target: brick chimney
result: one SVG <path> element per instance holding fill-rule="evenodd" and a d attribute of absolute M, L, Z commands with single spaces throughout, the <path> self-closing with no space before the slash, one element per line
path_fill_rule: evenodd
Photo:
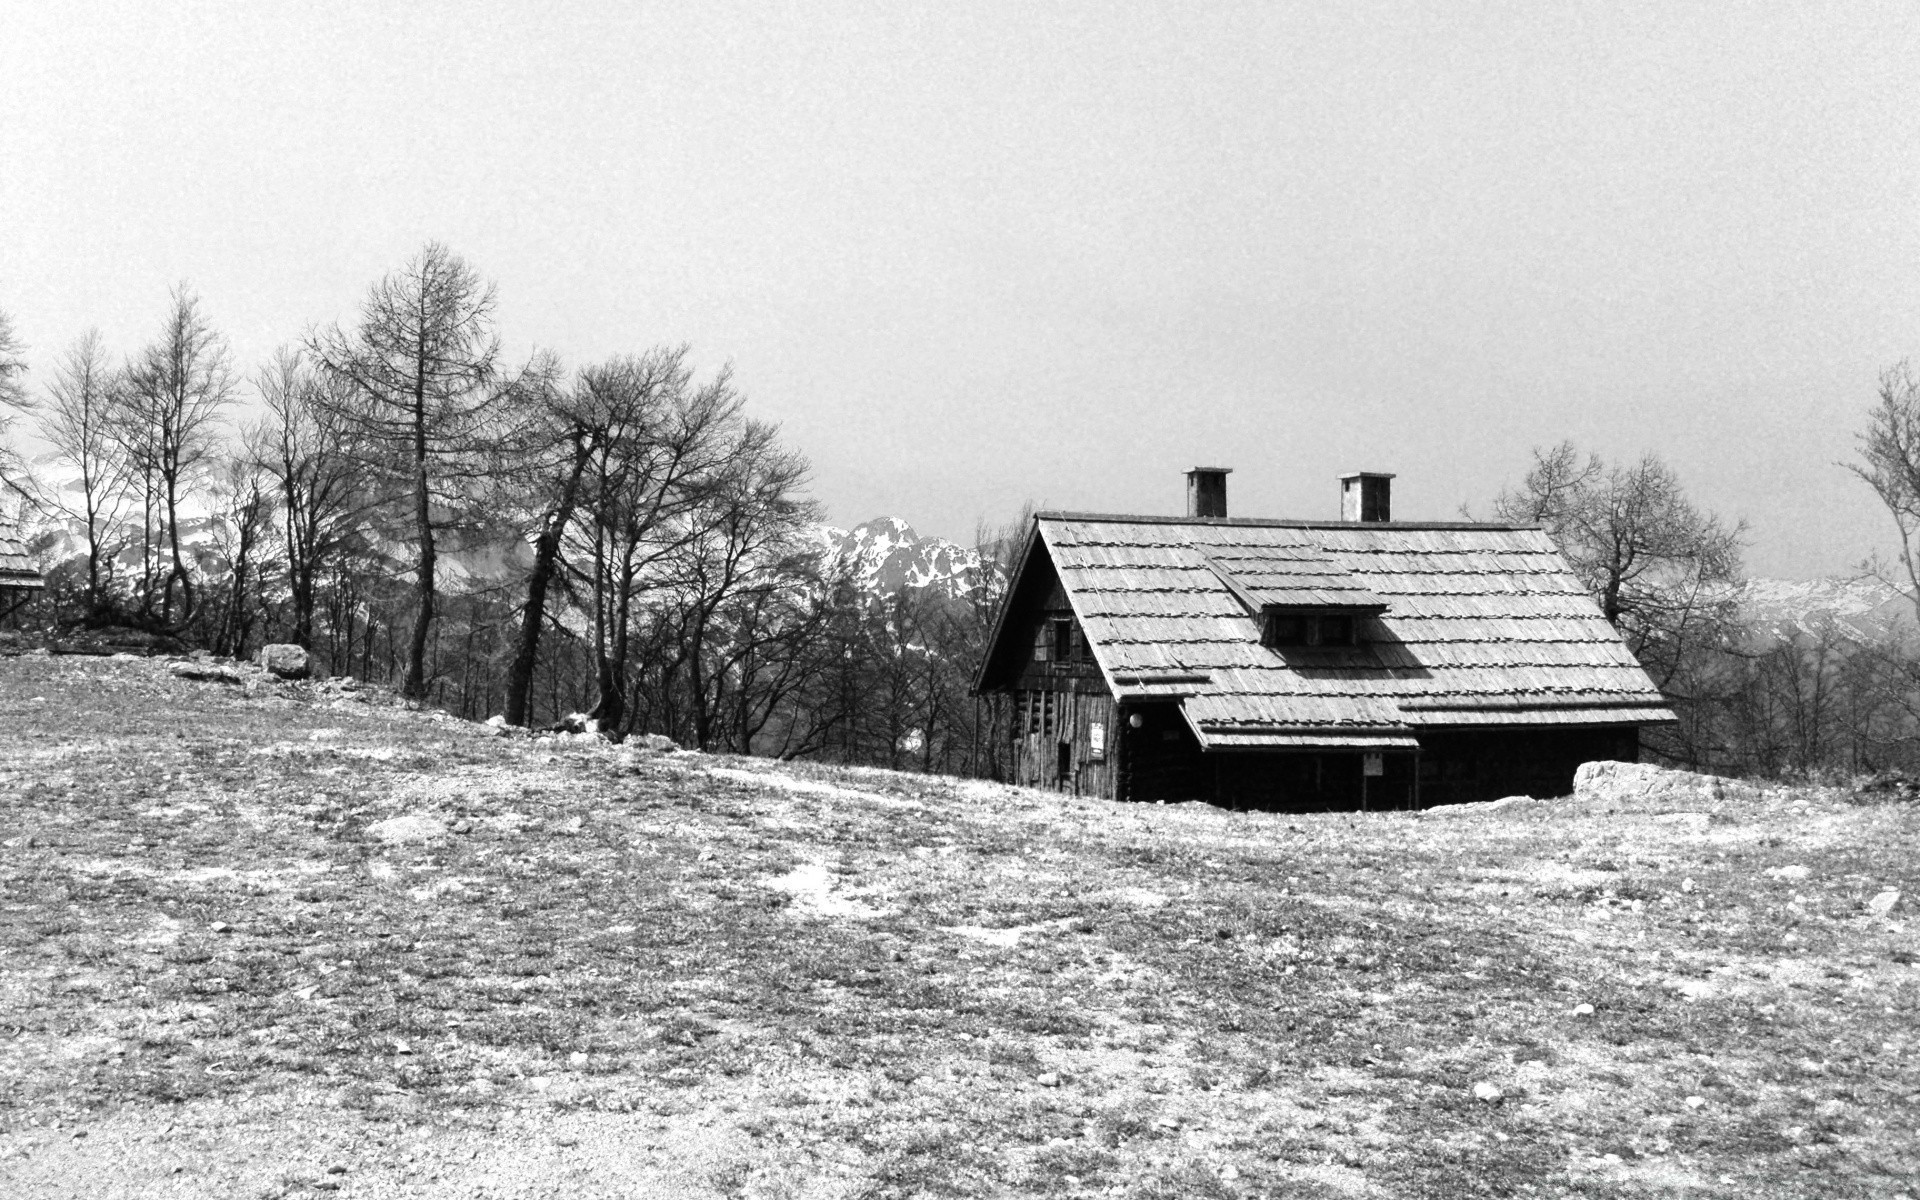
<path fill-rule="evenodd" d="M 1391 521 L 1391 480 L 1395 477 L 1392 473 L 1362 472 L 1357 471 L 1340 474 L 1342 520 L 1350 522 L 1378 523 Z"/>
<path fill-rule="evenodd" d="M 1227 517 L 1226 476 L 1232 468 L 1220 467 L 1195 467 L 1187 472 L 1187 515 L 1191 518 L 1223 518 Z"/>

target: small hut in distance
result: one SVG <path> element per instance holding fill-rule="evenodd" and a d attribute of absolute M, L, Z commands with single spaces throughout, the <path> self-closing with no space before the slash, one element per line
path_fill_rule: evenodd
<path fill-rule="evenodd" d="M 1407 808 L 1524 794 L 1565 795 L 1585 761 L 1638 758 L 1640 727 L 1674 720 L 1664 698 L 1581 585 L 1548 535 L 1533 525 L 1393 520 L 1389 473 L 1342 474 L 1340 521 L 1228 518 L 1225 467 L 1189 471 L 1186 517 L 1038 513 L 1008 588 L 975 690 L 1011 696 L 1016 783 L 1123 800 L 1196 800 L 1264 809 Z"/>

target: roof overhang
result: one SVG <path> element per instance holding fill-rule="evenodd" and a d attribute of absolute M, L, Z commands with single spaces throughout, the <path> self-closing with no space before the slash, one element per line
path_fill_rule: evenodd
<path fill-rule="evenodd" d="M 1198 723 L 1183 705 L 1182 714 L 1204 752 L 1228 750 L 1303 750 L 1418 751 L 1419 743 L 1412 729 L 1390 727 L 1223 724 Z"/>

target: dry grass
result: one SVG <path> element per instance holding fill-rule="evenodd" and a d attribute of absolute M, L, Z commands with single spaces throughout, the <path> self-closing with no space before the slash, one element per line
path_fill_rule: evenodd
<path fill-rule="evenodd" d="M 1235 814 L 1197 806 L 1134 808 L 960 781 L 506 738 L 322 687 L 186 683 L 145 661 L 0 658 L 0 1192 L 10 1195 L 467 1195 L 960 1196 L 1890 1196 L 1916 1191 L 1916 940 L 1904 906 L 1920 899 L 1916 813 L 1825 792 L 1702 801 L 1678 818 L 1654 804 L 1541 806 L 1460 816 Z M 1909 898 L 1883 919 L 1865 901 L 1890 887 Z"/>

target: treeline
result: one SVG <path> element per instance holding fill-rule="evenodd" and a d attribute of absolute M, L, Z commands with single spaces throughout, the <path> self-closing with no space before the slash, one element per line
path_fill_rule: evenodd
<path fill-rule="evenodd" d="M 509 361 L 495 326 L 495 290 L 444 245 L 434 244 L 370 288 L 352 324 L 314 328 L 244 376 L 192 292 L 176 289 L 153 342 L 122 357 L 89 332 L 69 346 L 45 384 L 29 391 L 19 341 L 0 312 L 0 518 L 15 517 L 50 570 L 47 594 L 27 618 L 63 636 L 111 632 L 238 657 L 283 640 L 306 646 L 330 673 L 391 684 L 416 701 L 532 727 L 589 719 L 609 735 L 660 734 L 702 748 L 1006 778 L 1013 735 L 1005 699 L 969 693 L 1027 519 L 976 534 L 977 564 L 954 579 L 883 594 L 823 542 L 803 460 L 748 409 L 726 370 L 699 378 L 684 347 L 653 347 L 570 370 L 544 352 Z M 1876 635 L 1830 623 L 1781 634 L 1747 625 L 1740 560 L 1745 533 L 1695 506 L 1657 457 L 1614 466 L 1565 444 L 1537 453 L 1531 471 L 1493 504 L 1498 519 L 1542 524 L 1681 718 L 1644 736 L 1652 758 L 1717 773 L 1800 778 L 1920 767 L 1920 656 L 1905 625 Z M 1920 388 L 1904 365 L 1886 373 L 1853 472 L 1883 500 L 1901 538 L 1895 559 L 1869 567 L 1920 609 Z M 47 451 L 28 463 L 6 426 L 24 419 Z"/>
<path fill-rule="evenodd" d="M 1005 577 L 1006 536 L 983 534 L 981 566 L 944 586 L 878 596 L 822 540 L 803 458 L 781 442 L 777 428 L 750 415 L 727 370 L 700 379 L 684 346 L 647 349 L 569 371 L 546 352 L 509 361 L 495 325 L 496 291 L 447 247 L 435 244 L 371 287 L 354 323 L 314 329 L 244 377 L 193 293 L 176 289 L 155 341 L 120 359 L 92 332 L 71 345 L 43 389 L 29 393 L 16 337 L 0 323 L 0 413 L 25 414 L 49 452 L 30 464 L 0 426 L 0 489 L 51 570 L 32 619 L 61 634 L 136 632 L 159 642 L 244 658 L 271 641 L 306 646 L 330 673 L 394 685 L 408 698 L 476 719 L 499 713 L 516 725 L 546 726 L 582 718 L 615 738 L 650 732 L 703 748 L 996 775 L 1005 769 L 1004 713 L 968 693 Z"/>

